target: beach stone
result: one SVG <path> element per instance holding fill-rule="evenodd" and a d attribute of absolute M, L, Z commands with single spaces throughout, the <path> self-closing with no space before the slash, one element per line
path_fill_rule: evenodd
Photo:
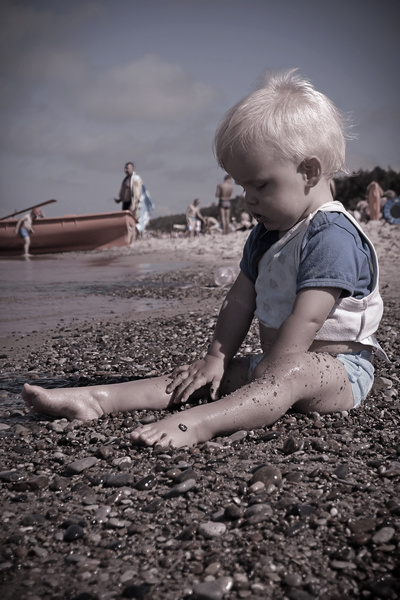
<path fill-rule="evenodd" d="M 258 441 L 263 441 L 265 442 L 274 440 L 278 439 L 281 435 L 281 433 L 277 431 L 271 431 L 267 433 L 259 438 L 258 437 Z"/>
<path fill-rule="evenodd" d="M 106 446 L 102 445 L 97 448 L 96 452 L 96 456 L 101 459 L 106 460 L 111 456 L 114 454 L 114 449 L 110 446 Z"/>
<path fill-rule="evenodd" d="M 265 518 L 271 517 L 273 515 L 273 511 L 272 507 L 268 504 L 264 503 L 260 503 L 258 504 L 254 504 L 246 509 L 244 512 L 244 518 L 248 519 L 257 515 L 261 515 Z"/>
<path fill-rule="evenodd" d="M 140 584 L 132 584 L 127 586 L 122 592 L 122 598 L 133 598 L 139 600 L 146 600 L 151 597 L 152 593 L 152 585 L 148 583 L 144 582 Z"/>
<path fill-rule="evenodd" d="M 92 456 L 90 457 L 86 457 L 75 461 L 66 465 L 66 473 L 71 475 L 78 474 L 90 468 L 95 465 L 98 461 L 97 457 Z"/>
<path fill-rule="evenodd" d="M 138 490 L 141 491 L 151 490 L 157 483 L 157 479 L 154 474 L 149 474 L 135 483 L 133 487 Z"/>
<path fill-rule="evenodd" d="M 64 541 L 70 542 L 79 539 L 83 538 L 84 534 L 84 532 L 83 528 L 78 525 L 73 524 L 75 525 L 70 525 L 65 532 L 63 537 Z"/>
<path fill-rule="evenodd" d="M 250 486 L 257 482 L 261 482 L 266 486 L 273 485 L 279 488 L 282 486 L 282 474 L 279 468 L 271 465 L 267 465 L 259 468 L 255 471 L 250 482 Z"/>
<path fill-rule="evenodd" d="M 46 520 L 45 516 L 41 514 L 31 514 L 26 516 L 21 519 L 21 525 L 25 527 L 26 527 L 45 524 Z"/>
<path fill-rule="evenodd" d="M 240 430 L 231 435 L 227 437 L 226 441 L 229 443 L 235 443 L 240 442 L 247 438 L 248 434 L 249 433 L 245 430 Z"/>
<path fill-rule="evenodd" d="M 396 461 L 390 463 L 388 468 L 382 470 L 382 473 L 380 470 L 380 474 L 384 477 L 395 477 L 399 475 L 400 475 L 400 463 Z"/>
<path fill-rule="evenodd" d="M 229 520 L 236 520 L 242 517 L 244 513 L 242 508 L 233 503 L 227 506 L 224 511 L 224 517 Z"/>
<path fill-rule="evenodd" d="M 367 518 L 361 518 L 354 521 L 350 520 L 348 525 L 352 533 L 367 533 L 375 530 L 376 526 L 376 522 L 374 519 L 366 517 Z"/>
<path fill-rule="evenodd" d="M 204 581 L 194 586 L 192 596 L 193 600 L 222 600 L 224 593 L 220 586 L 216 582 L 212 581 Z"/>
<path fill-rule="evenodd" d="M 56 476 L 51 482 L 49 486 L 50 490 L 53 491 L 61 491 L 67 488 L 70 484 L 70 480 L 64 477 Z"/>
<path fill-rule="evenodd" d="M 44 475 L 40 475 L 38 476 L 28 480 L 27 483 L 30 489 L 34 491 L 41 490 L 49 486 L 49 478 Z"/>
<path fill-rule="evenodd" d="M 163 506 L 165 501 L 161 498 L 156 498 L 143 508 L 143 512 L 147 512 L 153 514 L 157 513 Z"/>
<path fill-rule="evenodd" d="M 288 586 L 289 587 L 298 587 L 302 585 L 302 576 L 296 573 L 291 573 L 287 575 L 286 575 L 283 580 L 284 585 Z"/>
<path fill-rule="evenodd" d="M 305 441 L 296 439 L 292 436 L 290 436 L 285 442 L 282 448 L 282 452 L 286 455 L 292 454 L 302 449 Z"/>
<path fill-rule="evenodd" d="M 195 487 L 196 483 L 195 479 L 188 479 L 172 487 L 169 491 L 165 493 L 164 498 L 171 498 L 179 496 L 184 494 L 191 490 Z"/>
<path fill-rule="evenodd" d="M 190 479 L 193 480 L 197 480 L 198 476 L 197 472 L 191 468 L 187 468 L 179 473 L 174 477 L 174 482 L 178 484 L 179 483 L 181 483 Z"/>
<path fill-rule="evenodd" d="M 392 527 L 383 527 L 377 531 L 372 537 L 372 542 L 376 544 L 384 544 L 390 541 L 396 533 L 394 528 Z"/>
<path fill-rule="evenodd" d="M 347 476 L 349 472 L 349 465 L 346 463 L 337 467 L 334 472 L 334 475 L 340 479 L 345 479 Z"/>
<path fill-rule="evenodd" d="M 6 483 L 10 483 L 24 480 L 25 479 L 25 475 L 21 472 L 16 470 L 12 470 L 8 471 L 4 471 L 0 472 L 0 481 L 4 481 Z"/>
<path fill-rule="evenodd" d="M 304 531 L 307 527 L 307 524 L 303 521 L 299 520 L 287 529 L 286 528 L 285 535 L 288 537 L 293 537 Z"/>
<path fill-rule="evenodd" d="M 108 476 L 105 482 L 106 487 L 122 487 L 126 486 L 130 487 L 133 483 L 133 476 L 129 473 L 119 473 Z"/>
<path fill-rule="evenodd" d="M 206 539 L 210 539 L 216 537 L 218 537 L 224 534 L 226 530 L 226 526 L 224 523 L 216 522 L 208 521 L 210 522 L 204 522 L 200 524 L 197 531 L 201 535 Z"/>
<path fill-rule="evenodd" d="M 248 491 L 251 494 L 255 494 L 257 493 L 265 490 L 265 484 L 261 481 L 256 481 L 256 482 L 249 486 Z"/>
<path fill-rule="evenodd" d="M 107 519 L 111 511 L 111 507 L 109 506 L 100 506 L 95 512 L 93 516 L 93 520 L 98 523 L 103 523 L 108 520 Z"/>

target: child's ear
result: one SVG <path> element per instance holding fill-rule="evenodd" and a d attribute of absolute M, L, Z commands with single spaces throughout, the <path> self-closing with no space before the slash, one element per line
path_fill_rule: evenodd
<path fill-rule="evenodd" d="M 313 187 L 318 184 L 322 176 L 322 166 L 320 161 L 317 157 L 313 156 L 305 159 L 302 163 L 302 171 L 306 179 L 307 183 L 309 187 Z"/>

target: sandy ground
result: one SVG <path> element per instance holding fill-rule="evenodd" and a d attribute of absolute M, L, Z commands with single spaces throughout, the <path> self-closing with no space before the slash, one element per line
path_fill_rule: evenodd
<path fill-rule="evenodd" d="M 170 263 L 171 269 L 141 280 L 135 288 L 116 284 L 111 287 L 115 301 L 149 301 L 149 308 L 126 315 L 113 313 L 101 320 L 94 317 L 25 334 L 4 336 L 0 342 L 0 597 L 5 600 L 98 600 L 133 598 L 165 600 L 237 600 L 243 598 L 287 600 L 397 599 L 400 595 L 400 472 L 399 333 L 400 325 L 399 288 L 400 228 L 372 222 L 364 228 L 379 252 L 385 313 L 377 337 L 393 362 L 376 364 L 376 384 L 366 404 L 359 410 L 327 416 L 287 414 L 272 427 L 243 432 L 193 448 L 161 452 L 129 445 L 127 435 L 136 425 L 163 417 L 150 411 L 109 416 L 85 424 L 33 416 L 24 409 L 19 392 L 26 379 L 51 388 L 116 382 L 168 372 L 179 360 L 189 361 L 205 351 L 226 289 L 214 286 L 213 271 L 217 266 L 238 264 L 246 234 L 188 239 L 147 239 L 122 252 L 138 263 Z M 257 352 L 257 331 L 253 326 L 240 352 Z M 119 250 L 97 253 L 100 260 L 110 260 Z M 192 264 L 176 272 L 172 267 L 183 260 Z M 163 307 L 152 306 L 154 299 L 162 300 Z"/>

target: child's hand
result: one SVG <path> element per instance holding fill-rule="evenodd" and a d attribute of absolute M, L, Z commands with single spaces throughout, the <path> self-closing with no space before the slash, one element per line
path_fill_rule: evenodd
<path fill-rule="evenodd" d="M 172 399 L 174 403 L 185 403 L 194 392 L 211 383 L 210 395 L 213 400 L 218 399 L 218 392 L 224 372 L 224 367 L 223 360 L 209 355 L 202 359 L 198 360 L 190 365 L 184 365 L 177 367 L 171 375 L 172 381 L 166 388 L 166 393 L 172 393 Z"/>

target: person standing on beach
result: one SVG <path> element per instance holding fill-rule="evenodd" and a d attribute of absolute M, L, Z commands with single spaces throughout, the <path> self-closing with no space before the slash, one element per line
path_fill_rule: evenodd
<path fill-rule="evenodd" d="M 218 184 L 216 191 L 216 196 L 219 200 L 219 205 L 220 215 L 222 226 L 222 233 L 225 234 L 229 233 L 230 229 L 229 225 L 230 223 L 231 198 L 233 191 L 232 178 L 227 174 L 224 178 L 223 182 Z"/>
<path fill-rule="evenodd" d="M 198 227 L 196 221 L 202 221 L 205 225 L 205 220 L 199 209 L 200 201 L 197 197 L 188 207 L 186 211 L 187 230 L 189 234 L 189 237 L 193 237 L 198 234 Z"/>
<path fill-rule="evenodd" d="M 208 396 L 213 401 L 174 412 L 171 416 L 136 428 L 129 436 L 134 443 L 167 448 L 189 446 L 241 430 L 259 429 L 272 425 L 290 409 L 303 413 L 329 414 L 354 409 L 362 404 L 373 385 L 372 351 L 378 358 L 386 358 L 374 336 L 384 311 L 379 289 L 379 268 L 375 249 L 357 222 L 340 203 L 332 199 L 330 180 L 345 165 L 345 137 L 342 117 L 331 101 L 308 82 L 291 72 L 270 75 L 264 87 L 241 100 L 225 115 L 215 134 L 215 153 L 219 164 L 244 189 L 247 208 L 257 222 L 246 240 L 238 276 L 224 300 L 207 353 L 191 364 L 180 365 L 169 375 L 117 384 L 75 388 L 48 389 L 25 384 L 22 395 L 26 404 L 37 411 L 71 419 L 91 420 L 110 412 L 175 408 Z M 247 335 L 254 316 L 258 319 L 262 353 L 251 356 L 235 356 Z"/>
<path fill-rule="evenodd" d="M 40 208 L 36 207 L 28 213 L 22 216 L 18 221 L 15 229 L 15 233 L 20 236 L 23 241 L 24 245 L 24 257 L 30 257 L 29 251 L 31 242 L 30 235 L 34 233 L 33 227 L 33 223 L 36 219 L 41 218 L 44 216 Z"/>
<path fill-rule="evenodd" d="M 367 186 L 367 193 L 369 209 L 369 215 L 370 221 L 376 221 L 380 219 L 381 215 L 381 197 L 383 196 L 384 192 L 378 183 L 373 181 Z"/>
<path fill-rule="evenodd" d="M 142 193 L 142 185 L 143 185 L 141 177 L 135 172 L 135 166 L 133 162 L 129 162 L 125 164 L 124 169 L 126 175 L 122 182 L 118 197 L 113 200 L 117 203 L 122 203 L 122 210 L 129 210 L 131 213 L 137 224 L 140 218 L 140 205 Z M 135 231 L 136 233 L 136 226 Z"/>

